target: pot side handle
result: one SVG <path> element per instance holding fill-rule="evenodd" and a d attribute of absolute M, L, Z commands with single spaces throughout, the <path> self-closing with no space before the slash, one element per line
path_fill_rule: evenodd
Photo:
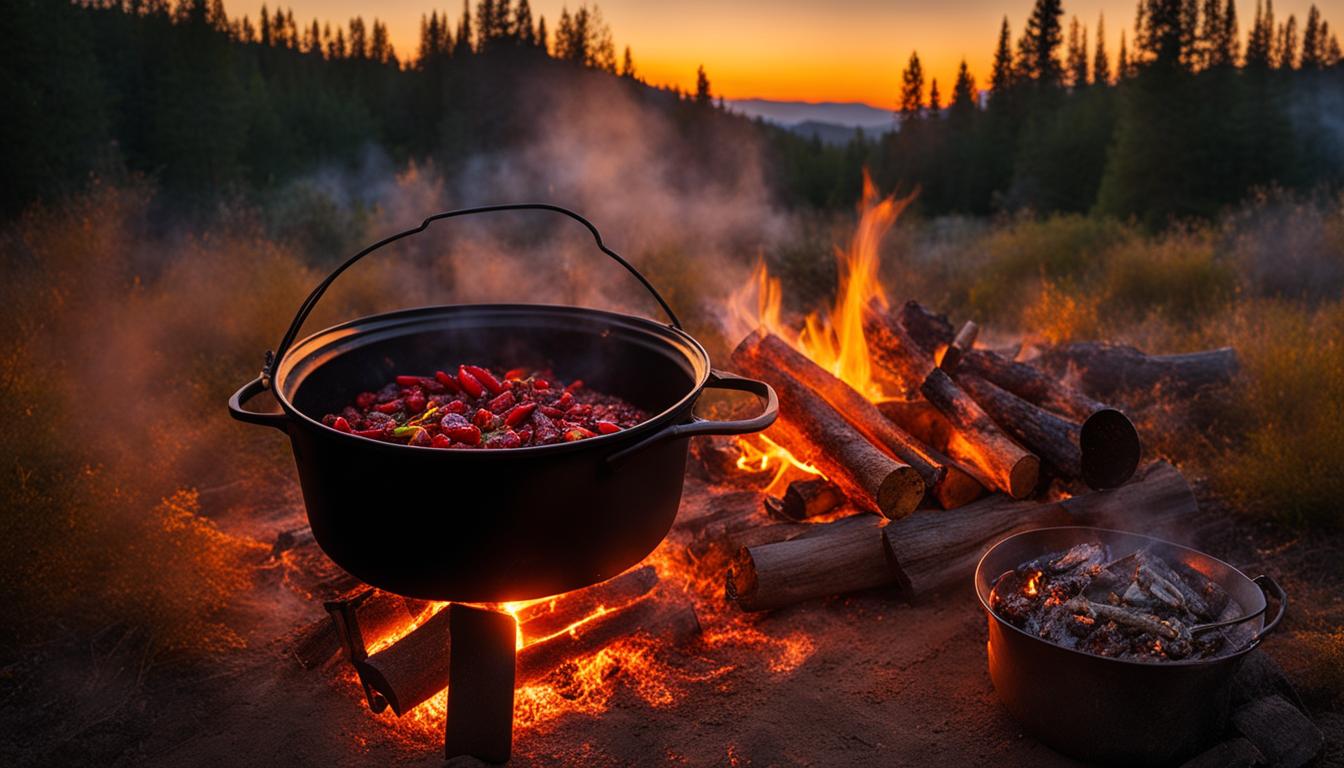
<path fill-rule="evenodd" d="M 705 389 L 721 389 L 747 392 L 755 395 L 762 401 L 763 407 L 761 414 L 748 419 L 734 420 L 710 420 L 693 417 L 689 423 L 672 425 L 634 445 L 610 456 L 607 460 L 609 465 L 615 465 L 629 456 L 655 444 L 670 440 L 702 435 L 736 435 L 757 433 L 771 426 L 777 420 L 779 407 L 777 395 L 771 386 L 765 382 L 715 370 L 711 370 Z"/>
<path fill-rule="evenodd" d="M 1284 617 L 1288 604 L 1287 592 L 1271 577 L 1263 574 L 1251 579 L 1264 592 L 1267 598 L 1271 596 L 1277 600 L 1278 608 L 1273 617 L 1254 637 L 1250 644 L 1252 648 L 1260 644 L 1266 636 L 1276 628 Z"/>
<path fill-rule="evenodd" d="M 243 407 L 244 403 L 263 392 L 268 388 L 261 376 L 245 384 L 229 398 L 228 405 L 231 416 L 238 421 L 272 427 L 287 432 L 288 417 L 282 412 L 261 413 L 247 410 Z"/>

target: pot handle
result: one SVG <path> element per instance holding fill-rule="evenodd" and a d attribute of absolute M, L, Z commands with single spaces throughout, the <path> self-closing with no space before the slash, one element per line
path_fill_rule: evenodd
<path fill-rule="evenodd" d="M 1278 601 L 1278 608 L 1274 616 L 1254 637 L 1250 643 L 1251 647 L 1255 647 L 1271 632 L 1278 626 L 1285 614 L 1288 603 L 1286 591 L 1270 576 L 1262 574 L 1252 579 L 1253 583 L 1260 587 L 1267 597 L 1272 596 Z"/>
<path fill-rule="evenodd" d="M 231 416 L 239 421 L 273 427 L 283 431 L 287 431 L 287 416 L 282 412 L 263 413 L 246 410 L 242 404 L 265 391 L 267 387 L 261 376 L 245 384 L 229 398 L 228 406 Z"/>
<path fill-rule="evenodd" d="M 695 417 L 689 422 L 670 426 L 630 447 L 611 455 L 607 460 L 609 465 L 617 464 L 629 456 L 655 444 L 669 440 L 702 435 L 739 435 L 759 432 L 771 426 L 777 420 L 779 407 L 777 395 L 771 386 L 765 382 L 711 369 L 705 388 L 721 389 L 747 392 L 755 395 L 762 401 L 763 409 L 759 415 L 747 419 L 722 421 L 702 419 Z"/>
<path fill-rule="evenodd" d="M 369 254 L 387 245 L 425 230 L 435 221 L 469 215 L 507 211 L 539 210 L 559 213 L 581 223 L 593 237 L 598 249 L 623 267 L 637 279 L 662 308 L 674 328 L 681 329 L 681 322 L 667 302 L 644 275 L 625 259 L 606 246 L 599 231 L 590 221 L 572 210 L 546 203 L 522 203 L 493 205 L 454 210 L 431 215 L 418 226 L 389 236 L 361 250 L 333 270 L 305 299 L 276 350 L 267 354 L 260 379 L 268 387 L 274 367 L 294 342 L 304 322 L 329 287 L 343 272 Z"/>

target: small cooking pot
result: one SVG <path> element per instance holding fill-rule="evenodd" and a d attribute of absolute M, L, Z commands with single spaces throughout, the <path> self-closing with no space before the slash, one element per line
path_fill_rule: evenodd
<path fill-rule="evenodd" d="M 1230 682 L 1245 657 L 1280 623 L 1288 602 L 1283 589 L 1268 575 L 1249 578 L 1232 566 L 1207 554 L 1147 536 L 1088 527 L 1057 527 L 1029 531 L 1003 539 L 984 555 L 975 572 L 975 589 L 988 618 L 988 659 L 991 678 L 1002 703 L 1031 735 L 1062 753 L 1090 762 L 1118 765 L 1168 765 L 1208 747 L 1225 727 L 1230 707 Z M 1026 632 L 999 617 L 990 607 L 990 594 L 998 577 L 1023 563 L 1088 541 L 1109 546 L 1111 553 L 1123 554 L 1147 547 L 1170 562 L 1181 562 L 1220 585 L 1242 610 L 1242 618 L 1229 633 L 1236 649 L 1212 659 L 1144 662 L 1103 657 L 1056 645 Z M 1267 593 L 1279 604 L 1273 619 L 1266 623 Z"/>
<path fill-rule="evenodd" d="M 229 401 L 230 414 L 238 420 L 280 429 L 290 437 L 313 537 L 331 559 L 363 582 L 398 594 L 433 600 L 497 602 L 544 597 L 587 586 L 615 576 L 653 551 L 674 522 L 682 490 L 689 437 L 757 433 L 773 423 L 779 410 L 775 392 L 765 383 L 713 370 L 704 347 L 683 330 L 673 311 L 643 275 L 604 244 L 595 226 L 574 212 L 547 204 L 516 204 L 458 210 L 430 216 L 420 225 L 371 245 L 339 266 L 310 293 L 275 352 L 268 353 L 261 375 L 238 390 Z M 566 215 L 587 227 L 600 250 L 634 275 L 666 312 L 672 323 L 579 307 L 510 304 L 434 306 L 363 317 L 295 341 L 300 327 L 330 284 L 354 263 L 383 246 L 422 231 L 435 221 L 464 215 L 517 210 L 546 210 Z M 393 444 L 339 432 L 320 424 L 322 414 L 339 411 L 361 391 L 377 389 L 398 373 L 427 373 L 458 362 L 505 368 L 520 366 L 550 367 L 562 379 L 583 379 L 590 387 L 621 398 L 653 415 L 628 430 L 573 442 L 513 449 L 443 449 Z M 691 413 L 703 389 L 741 390 L 759 396 L 764 408 L 757 417 L 733 421 L 702 420 Z M 274 396 L 282 411 L 267 413 L 245 410 L 244 403 L 266 390 Z"/>

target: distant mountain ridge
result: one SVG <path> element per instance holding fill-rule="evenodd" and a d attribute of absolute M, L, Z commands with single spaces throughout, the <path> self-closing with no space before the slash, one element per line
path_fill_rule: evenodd
<path fill-rule="evenodd" d="M 757 117 L 782 126 L 794 128 L 806 123 L 814 125 L 823 124 L 848 128 L 861 128 L 867 133 L 878 133 L 893 129 L 897 123 L 891 110 L 880 109 L 861 102 L 823 102 L 777 101 L 762 99 L 728 100 L 727 106 L 732 111 L 752 117 Z"/>

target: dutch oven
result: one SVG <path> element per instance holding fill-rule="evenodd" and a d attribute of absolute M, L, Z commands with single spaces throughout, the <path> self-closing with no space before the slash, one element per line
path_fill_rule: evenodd
<path fill-rule="evenodd" d="M 644 558 L 664 538 L 674 520 L 681 495 L 690 436 L 758 433 L 773 423 L 779 409 L 774 391 L 765 383 L 714 370 L 704 347 L 686 332 L 662 296 L 630 263 L 605 246 L 596 227 L 573 211 L 547 204 L 511 204 L 456 210 L 427 217 L 418 227 L 387 237 L 349 258 L 312 290 L 259 376 L 230 397 L 229 412 L 238 420 L 275 428 L 289 435 L 314 540 L 333 561 L 363 582 L 398 594 L 432 600 L 496 602 L 546 597 L 604 581 Z M 635 276 L 666 312 L 671 323 L 589 308 L 523 304 L 430 306 L 362 317 L 296 340 L 301 326 L 329 286 L 351 265 L 384 246 L 425 230 L 432 222 L 466 215 L 538 209 L 563 214 L 585 226 L 601 251 Z M 388 443 L 336 431 L 319 423 L 322 414 L 338 411 L 362 391 L 377 389 L 399 372 L 428 372 L 461 362 L 504 368 L 519 366 L 550 367 L 562 380 L 581 379 L 595 389 L 621 398 L 653 415 L 628 430 L 569 443 L 510 449 L 441 449 Z M 758 396 L 764 408 L 755 418 L 727 421 L 704 420 L 692 411 L 705 389 L 739 390 Z M 247 401 L 269 390 L 281 408 L 270 413 L 245 410 Z"/>
<path fill-rule="evenodd" d="M 1229 564 L 1198 551 L 1142 535 L 1087 527 L 1054 527 L 1023 532 L 1000 541 L 983 556 L 975 572 L 975 589 L 988 618 L 988 666 L 995 689 L 1006 709 L 1032 736 L 1061 752 L 1086 761 L 1116 765 L 1166 765 L 1194 755 L 1217 740 L 1226 725 L 1230 707 L 1231 680 L 1244 659 L 1280 622 L 1288 603 L 1283 589 L 1269 576 L 1248 577 Z M 1231 650 L 1209 659 L 1148 662 L 1103 657 L 1056 645 L 1026 632 L 998 616 L 990 607 L 990 594 L 998 577 L 1028 561 L 1087 542 L 1099 542 L 1121 555 L 1147 547 L 1169 562 L 1181 562 L 1222 587 L 1243 612 L 1228 631 Z M 1270 594 L 1279 604 L 1272 621 L 1264 622 Z"/>

